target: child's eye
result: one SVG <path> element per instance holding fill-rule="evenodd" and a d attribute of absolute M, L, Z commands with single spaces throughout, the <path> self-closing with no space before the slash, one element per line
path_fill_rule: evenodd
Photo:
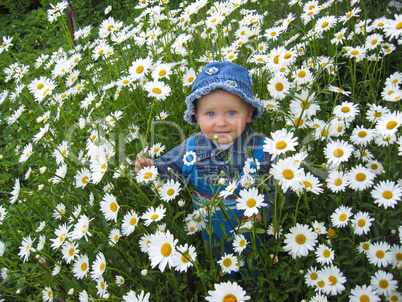
<path fill-rule="evenodd" d="M 214 113 L 212 112 L 208 112 L 207 115 L 210 116 L 214 116 Z"/>
<path fill-rule="evenodd" d="M 228 114 L 230 115 L 234 115 L 237 113 L 235 111 L 231 110 L 231 112 L 230 110 Z"/>

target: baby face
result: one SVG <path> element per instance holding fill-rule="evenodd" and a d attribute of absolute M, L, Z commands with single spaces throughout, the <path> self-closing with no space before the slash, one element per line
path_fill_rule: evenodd
<path fill-rule="evenodd" d="M 197 123 L 200 127 L 202 132 L 211 140 L 215 140 L 215 137 L 219 137 L 218 142 L 220 144 L 227 144 L 236 140 L 242 133 L 247 123 L 251 121 L 254 108 L 238 96 L 221 89 L 217 89 L 202 97 L 196 101 L 196 105 L 195 116 Z"/>

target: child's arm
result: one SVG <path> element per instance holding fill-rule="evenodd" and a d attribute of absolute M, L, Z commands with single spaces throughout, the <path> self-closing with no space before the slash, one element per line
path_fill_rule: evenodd
<path fill-rule="evenodd" d="M 154 166 L 154 161 L 152 159 L 148 158 L 143 158 L 141 154 L 137 154 L 135 165 L 135 172 L 139 172 L 143 167 Z"/>

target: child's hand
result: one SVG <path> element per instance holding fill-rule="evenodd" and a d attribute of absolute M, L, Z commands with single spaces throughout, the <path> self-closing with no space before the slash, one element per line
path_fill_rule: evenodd
<path fill-rule="evenodd" d="M 143 167 L 154 166 L 154 163 L 152 159 L 147 158 L 143 158 L 141 154 L 137 154 L 137 158 L 135 164 L 135 172 L 139 172 Z"/>
<path fill-rule="evenodd" d="M 262 216 L 260 214 L 256 214 L 258 215 L 251 217 L 243 216 L 243 218 L 242 219 L 246 221 L 249 221 L 250 220 L 254 222 L 261 222 L 262 220 Z"/>

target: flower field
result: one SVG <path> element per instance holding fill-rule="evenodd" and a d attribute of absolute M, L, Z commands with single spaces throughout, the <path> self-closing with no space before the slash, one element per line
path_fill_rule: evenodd
<path fill-rule="evenodd" d="M 0 176 L 0 301 L 341 301 L 401 301 L 402 243 L 401 205 L 402 193 L 402 62 L 402 13 L 395 10 L 375 12 L 369 10 L 368 1 L 350 0 L 294 0 L 284 1 L 206 0 L 186 1 L 173 10 L 167 0 L 142 0 L 135 6 L 138 16 L 132 24 L 113 18 L 113 7 L 106 5 L 102 23 L 82 26 L 71 40 L 66 13 L 67 1 L 52 4 L 47 10 L 47 23 L 65 34 L 64 44 L 41 54 L 32 62 L 24 64 L 15 49 L 21 41 L 5 35 L 0 50 L 0 62 L 14 62 L 0 67 Z M 251 123 L 253 129 L 264 136 L 264 152 L 271 153 L 275 160 L 268 175 L 258 178 L 252 176 L 259 164 L 251 158 L 246 163 L 240 180 L 228 179 L 222 173 L 215 183 L 228 186 L 203 207 L 194 208 L 192 190 L 180 179 L 160 180 L 156 168 L 145 167 L 136 174 L 134 167 L 137 154 L 156 159 L 200 130 L 183 120 L 186 96 L 191 92 L 191 83 L 207 63 L 213 61 L 232 61 L 247 68 L 252 76 L 255 96 L 266 108 L 261 118 Z M 236 204 L 249 217 L 260 214 L 262 219 L 236 219 L 230 222 L 234 230 L 224 236 L 234 250 L 217 257 L 212 251 L 224 245 L 212 247 L 202 240 L 201 231 L 206 230 L 212 237 L 211 216 L 218 208 L 229 218 L 223 201 L 236 188 L 241 188 Z M 268 199 L 270 186 L 275 186 L 275 195 Z M 270 13 L 276 5 L 280 14 Z"/>

